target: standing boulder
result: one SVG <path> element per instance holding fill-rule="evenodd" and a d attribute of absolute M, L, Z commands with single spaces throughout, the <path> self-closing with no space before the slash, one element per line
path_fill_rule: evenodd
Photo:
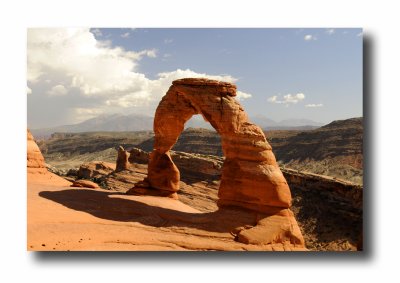
<path fill-rule="evenodd" d="M 129 160 L 128 162 L 129 156 L 129 152 L 125 150 L 124 149 L 122 146 L 119 146 L 118 150 L 118 154 L 116 164 L 116 170 L 114 171 L 119 172 L 125 170 L 127 170 L 129 167 Z"/>

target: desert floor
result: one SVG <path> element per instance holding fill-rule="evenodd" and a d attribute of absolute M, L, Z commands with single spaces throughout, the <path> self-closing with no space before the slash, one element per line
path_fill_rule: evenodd
<path fill-rule="evenodd" d="M 72 188 L 69 182 L 51 173 L 28 173 L 28 194 L 27 249 L 31 251 L 133 251 L 194 250 L 256 250 L 279 251 L 294 249 L 281 244 L 271 245 L 255 245 L 243 244 L 235 241 L 235 234 L 231 232 L 240 227 L 254 222 L 254 216 L 241 211 L 225 210 L 203 213 L 177 200 L 148 196 L 135 196 L 99 189 Z"/>

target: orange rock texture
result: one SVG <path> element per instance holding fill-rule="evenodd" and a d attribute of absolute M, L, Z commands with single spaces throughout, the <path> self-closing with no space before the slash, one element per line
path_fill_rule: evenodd
<path fill-rule="evenodd" d="M 127 170 L 129 167 L 129 160 L 128 162 L 129 156 L 129 152 L 124 150 L 125 149 L 121 146 L 119 146 L 118 151 L 117 159 L 116 164 L 116 172 L 119 172 L 123 170 Z"/>
<path fill-rule="evenodd" d="M 168 91 L 159 104 L 155 114 L 154 125 L 155 138 L 154 143 L 154 148 L 150 156 L 148 168 L 148 178 L 143 180 L 149 184 L 149 188 L 143 189 L 134 187 L 128 192 L 132 194 L 149 194 L 154 195 L 154 191 L 158 191 L 160 196 L 176 193 L 179 189 L 180 173 L 173 161 L 170 154 L 170 150 L 177 141 L 184 128 L 184 124 L 195 114 L 199 114 L 214 127 L 221 137 L 223 153 L 225 157 L 218 194 L 219 198 L 217 204 L 221 211 L 232 206 L 244 208 L 256 212 L 256 226 L 238 228 L 236 233 L 237 241 L 247 244 L 287 244 L 294 247 L 305 248 L 304 239 L 291 210 L 291 195 L 289 187 L 277 163 L 271 148 L 261 128 L 251 123 L 242 107 L 235 98 L 236 94 L 236 88 L 235 84 L 200 78 L 187 78 L 174 81 Z"/>
<path fill-rule="evenodd" d="M 47 172 L 47 171 L 43 155 L 42 154 L 32 135 L 28 129 L 27 132 L 27 166 L 28 172 Z"/>
<path fill-rule="evenodd" d="M 305 251 L 304 241 L 294 218 L 290 210 L 277 208 L 276 213 L 267 215 L 253 210 L 240 210 L 228 207 L 214 212 L 203 213 L 174 199 L 146 196 L 138 196 L 126 195 L 101 189 L 70 188 L 70 182 L 46 170 L 43 157 L 38 150 L 32 136 L 28 135 L 28 166 L 27 217 L 27 248 L 32 251 L 79 250 L 89 251 L 134 250 L 151 250 L 155 251 L 166 250 L 228 250 Z M 87 187 L 97 185 L 87 180 L 81 180 L 76 185 Z M 168 160 L 156 160 L 161 164 L 165 161 L 169 167 L 171 160 L 168 152 L 164 152 Z M 139 186 L 145 192 L 151 194 L 151 189 L 146 190 L 146 183 Z M 178 175 L 172 175 L 172 184 L 179 176 L 179 171 L 174 171 Z M 165 196 L 171 197 L 171 191 L 161 190 Z M 93 167 L 99 170 L 107 167 L 100 164 Z M 41 172 L 29 172 L 30 168 Z M 133 174 L 138 174 L 136 169 Z"/>
<path fill-rule="evenodd" d="M 98 184 L 88 180 L 76 180 L 72 183 L 71 187 L 80 187 L 91 188 L 95 188 L 93 189 L 99 188 L 99 186 Z"/>
<path fill-rule="evenodd" d="M 174 81 L 172 85 L 160 103 L 156 111 L 154 123 L 155 140 L 154 149 L 150 156 L 149 169 L 149 182 L 152 188 L 174 192 L 179 191 L 179 171 L 170 157 L 169 150 L 173 147 L 184 128 L 184 124 L 195 114 L 201 114 L 205 120 L 211 124 L 221 136 L 223 152 L 226 159 L 223 166 L 221 180 L 218 205 L 223 206 L 230 205 L 239 206 L 267 213 L 274 211 L 278 208 L 284 209 L 291 207 L 291 196 L 289 187 L 277 164 L 274 154 L 261 129 L 249 121 L 247 115 L 242 107 L 235 98 L 236 94 L 236 88 L 234 84 L 199 78 L 187 78 Z"/>
<path fill-rule="evenodd" d="M 70 185 L 70 182 L 52 173 L 47 170 L 44 158 L 41 152 L 32 135 L 28 129 L 27 131 L 27 180 L 28 184 L 31 183 L 51 183 L 55 185 Z"/>

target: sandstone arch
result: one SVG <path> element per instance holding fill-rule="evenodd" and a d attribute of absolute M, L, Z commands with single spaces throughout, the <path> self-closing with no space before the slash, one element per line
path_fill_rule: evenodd
<path fill-rule="evenodd" d="M 151 187 L 160 191 L 162 195 L 172 195 L 179 190 L 180 172 L 171 159 L 169 151 L 176 142 L 184 128 L 184 124 L 195 114 L 201 114 L 216 130 L 221 136 L 223 153 L 225 157 L 218 196 L 219 196 L 218 206 L 234 205 L 266 213 L 282 210 L 291 207 L 291 194 L 287 183 L 276 162 L 274 154 L 261 129 L 257 126 L 249 122 L 247 115 L 242 107 L 234 98 L 236 94 L 236 88 L 234 84 L 199 78 L 187 78 L 174 81 L 168 91 L 159 104 L 155 114 L 154 125 L 155 138 L 154 149 L 150 156 L 148 171 L 148 182 Z"/>

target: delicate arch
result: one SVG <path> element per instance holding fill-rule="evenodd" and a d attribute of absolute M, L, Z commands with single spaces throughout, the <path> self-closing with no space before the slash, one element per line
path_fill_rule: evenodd
<path fill-rule="evenodd" d="M 148 178 L 149 183 L 152 188 L 173 193 L 179 190 L 180 172 L 171 159 L 169 151 L 176 142 L 184 128 L 184 124 L 195 114 L 201 114 L 216 130 L 221 136 L 222 148 L 225 159 L 222 171 L 219 193 L 218 206 L 233 205 L 268 213 L 277 208 L 288 208 L 291 204 L 291 197 L 290 190 L 285 179 L 276 162 L 274 154 L 261 129 L 257 126 L 249 122 L 247 115 L 242 107 L 234 98 L 236 94 L 236 86 L 229 83 L 205 79 L 186 78 L 174 81 L 167 93 L 162 99 L 157 108 L 154 121 L 154 128 L 155 136 L 154 149 L 150 156 Z"/>

